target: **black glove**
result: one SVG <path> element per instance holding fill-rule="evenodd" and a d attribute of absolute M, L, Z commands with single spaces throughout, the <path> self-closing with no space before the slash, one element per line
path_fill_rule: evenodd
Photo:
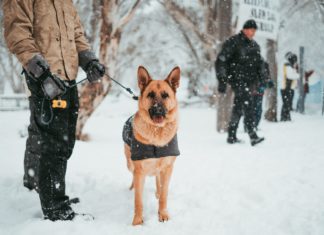
<path fill-rule="evenodd" d="M 271 89 L 272 88 L 274 87 L 274 83 L 273 80 L 269 80 L 267 83 L 267 87 Z"/>
<path fill-rule="evenodd" d="M 309 87 L 308 83 L 305 83 L 304 86 L 304 94 L 310 93 L 309 92 Z"/>
<path fill-rule="evenodd" d="M 87 79 L 91 82 L 95 81 L 99 79 L 104 76 L 105 72 L 105 67 L 101 64 L 99 63 L 97 58 L 93 52 L 89 50 L 85 50 L 78 53 L 79 60 L 79 64 L 82 68 L 87 74 Z"/>
<path fill-rule="evenodd" d="M 50 72 L 50 67 L 48 63 L 43 57 L 42 55 L 38 54 L 37 54 L 29 60 L 25 68 L 29 76 L 40 83 L 44 94 L 46 98 L 51 100 L 58 96 L 63 95 L 66 91 L 66 87 L 62 80 L 58 77 Z"/>
<path fill-rule="evenodd" d="M 105 73 L 105 69 L 104 65 L 103 65 L 96 60 L 94 60 L 88 63 L 86 71 L 87 75 L 87 79 L 90 81 L 88 82 L 93 82 L 98 80 L 103 77 Z"/>
<path fill-rule="evenodd" d="M 50 67 L 48 63 L 40 54 L 37 54 L 29 60 L 25 68 L 29 76 L 36 79 L 40 78 Z"/>
<path fill-rule="evenodd" d="M 226 83 L 220 81 L 218 85 L 218 92 L 223 94 L 226 93 L 226 87 L 227 87 Z"/>
<path fill-rule="evenodd" d="M 50 100 L 62 95 L 65 93 L 67 88 L 63 81 L 57 76 L 52 74 L 49 72 L 48 71 L 48 76 L 45 78 L 44 78 L 42 83 L 41 84 L 42 89 L 46 98 Z"/>

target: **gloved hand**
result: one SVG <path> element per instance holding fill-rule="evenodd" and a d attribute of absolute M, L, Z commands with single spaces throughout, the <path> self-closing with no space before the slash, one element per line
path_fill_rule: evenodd
<path fill-rule="evenodd" d="M 309 70 L 311 71 L 306 71 L 305 74 L 305 78 L 307 82 L 309 78 L 314 72 L 314 70 Z"/>
<path fill-rule="evenodd" d="M 263 85 L 259 85 L 257 89 L 255 89 L 256 93 L 255 95 L 263 95 L 266 87 Z"/>
<path fill-rule="evenodd" d="M 42 55 L 38 54 L 37 54 L 29 60 L 26 66 L 25 70 L 27 71 L 28 75 L 35 79 L 37 79 L 41 77 L 50 67 L 48 63 L 43 57 Z"/>
<path fill-rule="evenodd" d="M 103 77 L 105 73 L 105 69 L 104 65 L 103 65 L 96 60 L 92 60 L 94 61 L 90 61 L 86 68 L 87 78 L 90 81 L 88 82 L 93 82 L 98 80 Z"/>
<path fill-rule="evenodd" d="M 48 69 L 48 76 L 45 78 L 44 78 L 42 83 L 41 84 L 42 89 L 46 98 L 50 100 L 62 95 L 65 93 L 67 88 L 63 81 L 57 76 L 50 73 Z"/>
<path fill-rule="evenodd" d="M 99 79 L 104 76 L 105 72 L 105 67 L 101 64 L 99 63 L 97 58 L 94 53 L 90 50 L 86 50 L 79 52 L 78 56 L 79 58 L 79 64 L 86 73 L 87 75 L 87 79 L 90 81 L 88 82 L 93 82 Z"/>
<path fill-rule="evenodd" d="M 271 80 L 268 80 L 267 85 L 268 88 L 273 88 L 274 87 L 274 83 L 273 80 L 269 79 Z"/>
<path fill-rule="evenodd" d="M 309 93 L 309 87 L 308 83 L 305 83 L 304 86 L 304 92 L 305 94 Z"/>
<path fill-rule="evenodd" d="M 226 83 L 223 82 L 219 82 L 218 87 L 218 92 L 223 94 L 226 93 L 226 86 L 227 88 Z"/>
<path fill-rule="evenodd" d="M 50 71 L 50 67 L 48 63 L 41 54 L 37 54 L 29 60 L 26 66 L 25 70 L 26 70 L 28 75 L 35 80 L 39 81 L 41 85 L 41 87 L 46 98 L 51 100 L 58 96 L 63 95 L 66 91 L 66 87 L 62 80 L 55 75 L 53 75 Z"/>

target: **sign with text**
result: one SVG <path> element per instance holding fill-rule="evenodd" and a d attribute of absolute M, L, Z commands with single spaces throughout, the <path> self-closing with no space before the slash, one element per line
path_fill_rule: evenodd
<path fill-rule="evenodd" d="M 278 31 L 279 25 L 279 0 L 240 0 L 239 12 L 239 16 L 237 28 L 237 33 L 242 29 L 245 22 L 250 19 L 254 19 L 258 25 L 257 36 L 260 37 L 264 37 L 268 39 L 277 40 Z"/>

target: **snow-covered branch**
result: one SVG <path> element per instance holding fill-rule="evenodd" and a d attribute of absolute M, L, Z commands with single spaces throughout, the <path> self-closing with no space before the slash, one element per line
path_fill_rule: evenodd
<path fill-rule="evenodd" d="M 174 2 L 170 0 L 167 0 L 163 2 L 165 7 L 174 20 L 178 23 L 193 31 L 200 40 L 204 43 L 212 47 L 214 39 L 209 35 L 203 32 L 201 32 L 199 28 L 197 23 L 193 21 L 191 17 L 186 13 L 185 9 L 182 8 Z"/>
<path fill-rule="evenodd" d="M 314 0 L 315 5 L 318 10 L 320 14 L 320 16 L 322 20 L 323 24 L 324 22 L 324 0 Z"/>
<path fill-rule="evenodd" d="M 133 17 L 136 11 L 140 4 L 141 0 L 136 0 L 136 2 L 134 4 L 125 15 L 120 21 L 118 27 L 119 28 L 123 28 Z"/>

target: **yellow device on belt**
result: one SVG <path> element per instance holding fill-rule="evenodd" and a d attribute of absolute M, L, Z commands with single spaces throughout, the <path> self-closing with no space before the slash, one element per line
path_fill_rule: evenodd
<path fill-rule="evenodd" d="M 53 108 L 57 108 L 66 109 L 67 107 L 67 102 L 68 101 L 59 99 L 57 100 L 52 100 L 52 106 Z"/>

